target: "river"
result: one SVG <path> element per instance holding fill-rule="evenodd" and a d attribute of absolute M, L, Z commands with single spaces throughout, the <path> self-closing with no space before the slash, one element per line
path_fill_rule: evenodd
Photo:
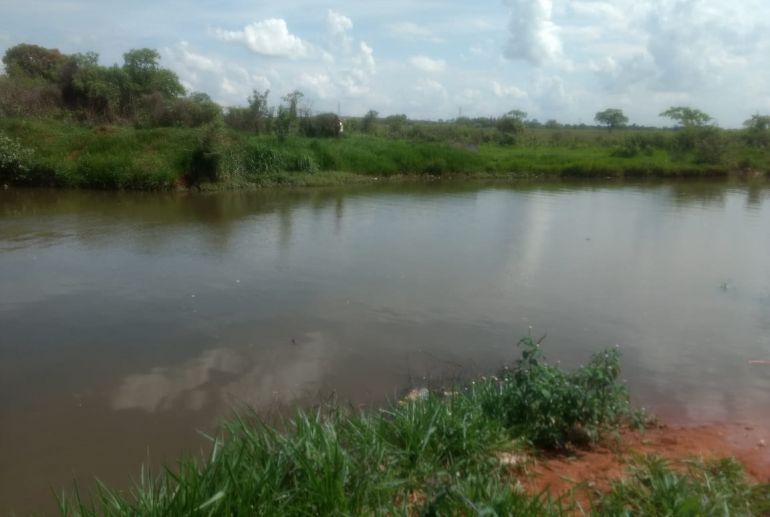
<path fill-rule="evenodd" d="M 593 351 L 618 344 L 623 352 L 623 375 L 636 401 L 670 422 L 770 421 L 770 365 L 749 364 L 749 360 L 770 359 L 770 187 L 764 182 L 617 182 L 387 184 L 365 187 L 225 193 L 116 193 L 9 189 L 0 195 L 0 511 L 50 511 L 55 501 L 50 491 L 70 487 L 75 477 L 86 490 L 95 476 L 122 487 L 138 476 L 140 463 L 172 463 L 183 451 L 200 451 L 207 443 L 197 430 L 212 431 L 223 416 L 246 405 L 272 412 L 333 397 L 361 407 L 393 399 L 409 387 L 449 382 L 493 371 L 517 357 L 516 342 L 523 334 L 545 335 L 545 354 L 569 367 L 584 363 Z"/>

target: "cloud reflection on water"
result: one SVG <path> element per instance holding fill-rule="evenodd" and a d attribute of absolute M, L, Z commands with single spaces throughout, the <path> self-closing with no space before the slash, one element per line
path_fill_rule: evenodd
<path fill-rule="evenodd" d="M 149 372 L 129 374 L 121 380 L 111 397 L 111 407 L 115 410 L 137 409 L 153 413 L 182 409 L 194 411 L 202 410 L 208 404 L 221 405 L 225 403 L 246 404 L 254 408 L 261 408 L 274 404 L 286 404 L 316 390 L 320 384 L 327 369 L 327 365 L 333 356 L 331 340 L 321 332 L 313 331 L 286 343 L 237 347 L 224 347 L 207 350 L 197 357 L 174 366 L 152 368 Z"/>

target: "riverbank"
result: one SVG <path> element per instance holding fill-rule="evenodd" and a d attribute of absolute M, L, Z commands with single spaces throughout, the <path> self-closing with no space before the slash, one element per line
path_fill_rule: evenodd
<path fill-rule="evenodd" d="M 198 128 L 171 128 L 137 129 L 127 126 L 87 126 L 63 120 L 6 118 L 0 121 L 0 133 L 7 137 L 5 154 L 17 159 L 6 159 L 0 171 L 0 181 L 5 184 L 73 188 L 144 190 L 167 190 L 183 188 L 236 189 L 281 186 L 324 186 L 379 181 L 384 179 L 449 178 L 503 179 L 528 178 L 716 177 L 733 175 L 762 176 L 770 167 L 770 157 L 765 150 L 746 147 L 737 133 L 723 131 L 718 150 L 710 154 L 699 148 L 682 149 L 672 131 L 625 131 L 612 134 L 586 130 L 538 130 L 510 146 L 493 142 L 473 144 L 394 139 L 357 133 L 340 138 L 321 138 L 260 136 L 215 125 Z"/>
<path fill-rule="evenodd" d="M 113 515 L 266 514 L 299 515 L 425 514 L 562 515 L 592 511 L 604 515 L 631 513 L 655 514 L 685 511 L 700 515 L 729 511 L 751 515 L 770 511 L 769 465 L 752 456 L 748 476 L 739 461 L 721 458 L 739 450 L 724 440 L 724 447 L 714 447 L 719 432 L 704 428 L 695 431 L 661 428 L 630 406 L 627 391 L 618 381 L 620 358 L 617 348 L 597 353 L 587 365 L 569 373 L 546 361 L 537 342 L 529 338 L 520 341 L 521 359 L 495 377 L 481 378 L 453 391 L 413 390 L 399 402 L 379 411 L 361 413 L 329 404 L 272 428 L 252 414 L 229 421 L 205 458 L 184 458 L 177 467 L 154 476 L 144 473 L 135 489 L 129 492 L 101 488 L 93 500 L 69 495 L 60 500 L 64 515 L 98 515 L 108 510 Z M 630 460 L 638 453 L 657 455 Z"/>

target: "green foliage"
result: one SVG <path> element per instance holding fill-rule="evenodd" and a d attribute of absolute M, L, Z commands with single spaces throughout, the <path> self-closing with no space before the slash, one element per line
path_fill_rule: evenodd
<path fill-rule="evenodd" d="M 756 114 L 744 122 L 745 132 L 745 140 L 747 144 L 753 147 L 765 148 L 770 146 L 770 116 Z"/>
<path fill-rule="evenodd" d="M 257 143 L 252 143 L 244 148 L 240 158 L 240 169 L 247 175 L 283 172 L 294 172 L 315 173 L 320 169 L 312 154 L 302 151 L 283 150 Z"/>
<path fill-rule="evenodd" d="M 570 442 L 580 445 L 596 442 L 603 431 L 617 426 L 622 421 L 628 419 L 631 413 L 627 390 L 617 382 L 620 369 L 618 349 L 612 349 L 595 355 L 587 365 L 574 372 L 565 372 L 556 366 L 547 364 L 539 343 L 529 337 L 520 341 L 519 345 L 522 349 L 522 357 L 514 368 L 503 372 L 499 381 L 488 381 L 475 389 L 473 394 L 478 396 L 478 402 L 487 414 L 502 421 L 517 436 L 523 436 L 538 446 L 548 448 L 563 448 Z"/>
<path fill-rule="evenodd" d="M 660 114 L 661 117 L 666 117 L 671 119 L 679 124 L 679 126 L 686 128 L 695 127 L 701 127 L 706 125 L 713 119 L 709 115 L 697 109 L 683 106 L 676 107 L 672 107 Z"/>
<path fill-rule="evenodd" d="M 33 152 L 32 150 L 24 147 L 19 142 L 0 133 L 0 182 L 15 183 L 25 183 L 28 178 Z"/>
<path fill-rule="evenodd" d="M 618 109 L 610 108 L 596 113 L 595 120 L 599 124 L 607 126 L 608 129 L 614 129 L 626 126 L 628 123 L 628 119 L 625 115 L 622 110 Z"/>
<path fill-rule="evenodd" d="M 0 111 L 8 115 L 56 115 L 59 108 L 64 108 L 82 120 L 104 122 L 127 118 L 144 124 L 153 117 L 147 115 L 146 105 L 150 103 L 157 112 L 158 104 L 155 98 L 170 102 L 184 94 L 184 90 L 176 74 L 159 66 L 160 56 L 157 51 L 150 49 L 135 49 L 124 54 L 124 66 L 103 67 L 98 64 L 98 54 L 92 53 L 65 55 L 54 49 L 47 49 L 35 45 L 21 44 L 7 50 L 3 59 L 6 65 L 7 75 L 0 83 Z M 195 99 L 190 99 L 190 103 L 195 103 Z M 176 105 L 177 110 L 184 108 Z"/>
<path fill-rule="evenodd" d="M 639 459 L 632 468 L 628 478 L 615 483 L 609 493 L 600 495 L 595 505 L 596 514 L 612 516 L 644 515 L 767 515 L 770 510 L 770 485 L 753 485 L 748 483 L 741 465 L 734 460 L 693 461 L 688 463 L 684 472 L 674 469 L 664 460 L 653 456 Z"/>
<path fill-rule="evenodd" d="M 625 138 L 623 142 L 612 152 L 612 156 L 624 158 L 631 158 L 639 156 L 639 155 L 650 156 L 654 153 L 655 147 L 659 147 L 661 144 L 656 144 L 653 139 L 638 135 L 632 135 Z"/>
<path fill-rule="evenodd" d="M 375 132 L 376 125 L 379 115 L 377 111 L 373 110 L 369 110 L 364 116 L 362 120 L 362 132 L 367 134 L 371 134 Z"/>
<path fill-rule="evenodd" d="M 185 98 L 167 99 L 157 92 L 143 96 L 139 101 L 136 117 L 136 126 L 141 127 L 198 127 L 213 122 L 221 116 L 221 107 L 213 102 L 207 94 L 201 93 L 193 93 Z"/>
<path fill-rule="evenodd" d="M 198 139 L 190 157 L 190 162 L 187 173 L 185 177 L 188 185 L 195 186 L 203 182 L 217 182 L 220 178 L 222 155 L 223 127 L 219 124 L 213 123 L 204 128 Z"/>
<path fill-rule="evenodd" d="M 314 116 L 303 117 L 300 122 L 300 133 L 304 136 L 314 138 L 330 138 L 340 136 L 340 126 L 341 122 L 338 116 L 333 113 L 324 113 Z"/>
<path fill-rule="evenodd" d="M 255 89 L 248 100 L 248 107 L 244 108 L 229 108 L 225 116 L 225 123 L 231 128 L 253 132 L 260 134 L 268 133 L 273 129 L 272 125 L 273 119 L 273 111 L 268 105 L 267 99 L 269 95 L 269 89 L 262 93 Z"/>
<path fill-rule="evenodd" d="M 49 82 L 55 82 L 58 78 L 61 70 L 67 58 L 57 49 L 49 49 L 36 45 L 22 43 L 6 50 L 3 59 L 7 74 L 13 78 L 21 77 L 31 79 L 40 79 Z"/>
<path fill-rule="evenodd" d="M 524 120 L 528 114 L 520 110 L 511 110 L 503 116 L 498 119 L 496 123 L 496 127 L 501 136 L 500 137 L 500 143 L 504 145 L 516 143 L 516 136 L 523 132 L 525 127 Z"/>

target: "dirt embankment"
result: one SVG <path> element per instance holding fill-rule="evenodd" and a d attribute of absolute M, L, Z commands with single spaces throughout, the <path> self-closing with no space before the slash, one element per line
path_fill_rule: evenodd
<path fill-rule="evenodd" d="M 584 491 L 587 496 L 589 491 L 609 489 L 611 482 L 627 475 L 629 464 L 636 456 L 649 454 L 666 458 L 673 466 L 698 456 L 707 459 L 734 457 L 743 464 L 749 477 L 756 482 L 770 483 L 770 428 L 754 426 L 749 424 L 715 424 L 694 426 L 661 426 L 641 432 L 632 430 L 621 431 L 620 440 L 609 441 L 606 446 L 587 451 L 580 451 L 571 456 L 538 457 L 527 469 L 528 475 L 525 484 L 528 490 L 536 494 L 548 489 L 553 496 L 565 495 L 571 490 Z"/>

